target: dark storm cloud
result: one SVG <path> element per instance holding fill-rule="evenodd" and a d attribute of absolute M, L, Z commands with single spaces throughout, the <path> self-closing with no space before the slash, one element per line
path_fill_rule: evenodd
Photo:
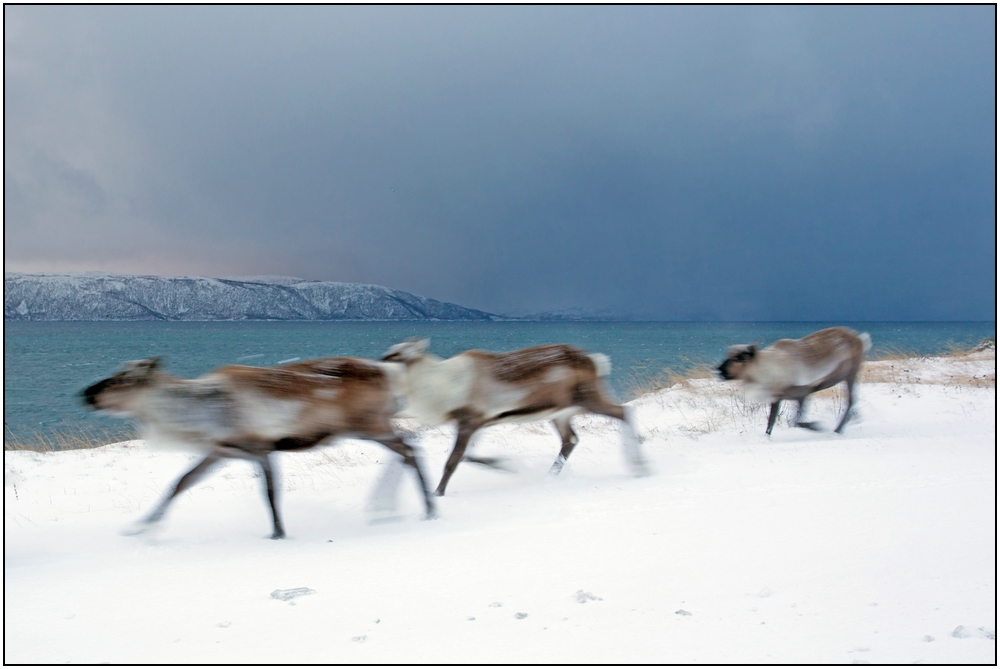
<path fill-rule="evenodd" d="M 320 279 L 379 283 L 500 313 L 574 307 L 626 316 L 685 319 L 995 319 L 995 8 L 977 7 L 5 7 L 5 269 L 101 269 L 172 274 L 288 274 Z"/>

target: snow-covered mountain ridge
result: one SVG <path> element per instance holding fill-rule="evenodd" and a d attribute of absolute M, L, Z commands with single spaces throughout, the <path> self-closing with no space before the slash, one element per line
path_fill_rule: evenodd
<path fill-rule="evenodd" d="M 280 320 L 494 320 L 492 314 L 375 285 L 304 280 L 290 277 L 248 277 L 230 278 L 141 276 L 99 273 L 61 274 L 50 273 L 40 274 L 4 273 L 4 319 L 24 321 L 135 321 L 158 320 L 183 321 Z"/>

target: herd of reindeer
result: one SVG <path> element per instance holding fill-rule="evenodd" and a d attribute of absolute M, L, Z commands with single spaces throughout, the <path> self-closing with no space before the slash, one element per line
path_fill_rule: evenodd
<path fill-rule="evenodd" d="M 412 418 L 429 427 L 455 421 L 458 435 L 434 495 L 441 496 L 462 459 L 491 465 L 491 459 L 464 455 L 472 435 L 481 428 L 502 423 L 551 420 L 563 443 L 549 473 L 558 474 L 579 440 L 571 424 L 572 416 L 588 412 L 617 419 L 622 425 L 622 444 L 627 464 L 637 477 L 649 472 L 627 409 L 608 399 L 601 382 L 612 370 L 608 357 L 563 344 L 538 346 L 505 353 L 469 350 L 444 360 L 428 352 L 429 339 L 413 339 L 393 345 L 379 361 L 349 357 L 331 357 L 273 367 L 225 366 L 195 379 L 180 379 L 163 372 L 158 358 L 129 362 L 118 373 L 85 389 L 81 394 L 90 408 L 134 417 L 152 436 L 186 443 L 204 454 L 137 526 L 139 531 L 161 520 L 174 497 L 193 486 L 216 462 L 230 457 L 253 461 L 263 473 L 273 524 L 272 539 L 286 536 L 276 503 L 274 452 L 310 449 L 335 438 L 350 437 L 375 441 L 398 454 L 413 472 L 422 491 L 427 518 L 435 517 L 435 505 L 417 451 L 393 429 L 392 418 Z M 802 421 L 807 395 L 845 382 L 848 404 L 835 432 L 842 431 L 851 414 L 854 384 L 871 337 L 837 326 L 797 339 L 782 339 L 765 348 L 749 345 L 732 346 L 717 371 L 724 380 L 741 380 L 750 399 L 771 404 L 766 433 L 771 434 L 782 400 L 794 400 L 798 406 L 793 425 L 816 430 L 816 423 Z"/>

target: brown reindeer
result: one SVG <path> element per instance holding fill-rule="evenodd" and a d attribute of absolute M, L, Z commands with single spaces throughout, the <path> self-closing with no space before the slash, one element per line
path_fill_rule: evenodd
<path fill-rule="evenodd" d="M 766 433 L 770 436 L 782 400 L 795 400 L 799 406 L 794 421 L 795 426 L 815 430 L 819 429 L 816 423 L 802 421 L 806 399 L 811 394 L 845 381 L 847 388 L 847 407 L 835 431 L 840 434 L 850 417 L 853 404 L 853 387 L 865 353 L 871 346 L 870 336 L 844 327 L 833 327 L 816 332 L 800 339 L 782 339 L 761 350 L 755 345 L 730 346 L 728 357 L 717 368 L 723 379 L 744 381 L 748 397 L 771 404 Z"/>
<path fill-rule="evenodd" d="M 83 390 L 84 401 L 94 409 L 133 416 L 156 437 L 182 442 L 205 452 L 205 456 L 176 482 L 173 488 L 143 521 L 145 528 L 161 519 L 173 499 L 203 476 L 212 465 L 227 457 L 254 461 L 264 475 L 273 524 L 273 539 L 283 538 L 285 534 L 277 508 L 275 482 L 275 465 L 270 455 L 275 452 L 306 450 L 332 438 L 349 436 L 377 441 L 402 457 L 405 464 L 412 467 L 424 495 L 427 517 L 434 517 L 434 507 L 414 450 L 394 432 L 390 420 L 396 410 L 401 372 L 398 366 L 353 358 L 326 358 L 279 367 L 225 366 L 196 379 L 186 380 L 173 377 L 161 371 L 158 358 L 127 363 L 122 371 Z"/>
<path fill-rule="evenodd" d="M 602 392 L 600 378 L 610 373 L 610 362 L 603 354 L 590 354 L 568 345 L 545 345 L 504 353 L 470 350 L 444 360 L 426 352 L 429 339 L 408 340 L 391 347 L 381 360 L 405 363 L 407 408 L 401 413 L 433 427 L 455 419 L 458 429 L 456 441 L 435 494 L 441 496 L 463 455 L 471 437 L 479 428 L 509 422 L 523 422 L 551 419 L 562 440 L 562 450 L 549 471 L 557 475 L 579 440 L 569 421 L 574 414 L 590 412 L 618 419 L 623 425 L 623 443 L 627 458 L 637 474 L 646 474 L 646 466 L 625 409 L 607 399 Z M 465 458 L 488 464 L 486 459 Z"/>

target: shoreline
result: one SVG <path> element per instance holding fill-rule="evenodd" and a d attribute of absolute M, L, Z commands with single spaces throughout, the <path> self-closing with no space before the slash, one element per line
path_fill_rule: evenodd
<path fill-rule="evenodd" d="M 871 383 L 902 383 L 960 385 L 996 389 L 995 341 L 984 340 L 977 346 L 927 355 L 899 352 L 864 361 L 859 379 L 859 390 Z M 669 369 L 656 375 L 635 378 L 626 384 L 629 397 L 625 404 L 640 402 L 649 396 L 666 391 L 697 387 L 700 395 L 710 402 L 713 391 L 721 397 L 731 398 L 740 387 L 738 383 L 706 383 L 717 379 L 710 366 L 696 365 L 679 373 Z M 121 442 L 142 440 L 138 434 L 125 427 L 118 430 L 92 428 L 76 432 L 54 432 L 31 439 L 9 438 L 5 428 L 4 451 L 58 452 L 72 450 L 99 448 Z M 839 403 L 843 388 L 839 385 L 811 396 L 810 402 L 831 400 Z M 993 370 L 978 368 L 992 360 Z M 419 426 L 407 425 L 410 430 L 419 430 Z M 107 441 L 110 435 L 115 435 L 116 441 Z M 748 410 L 754 410 L 748 401 Z M 761 404 L 757 411 L 764 411 Z"/>

